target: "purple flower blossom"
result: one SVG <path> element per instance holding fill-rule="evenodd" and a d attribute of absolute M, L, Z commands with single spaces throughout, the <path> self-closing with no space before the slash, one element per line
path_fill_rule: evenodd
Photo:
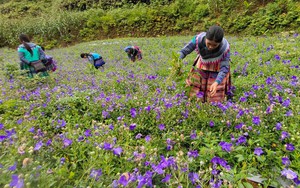
<path fill-rule="evenodd" d="M 43 145 L 43 143 L 44 142 L 40 141 L 37 143 L 36 144 L 34 148 L 34 151 L 40 150 L 40 149 Z"/>
<path fill-rule="evenodd" d="M 163 124 L 159 124 L 159 126 L 158 126 L 161 131 L 165 129 L 165 125 Z"/>
<path fill-rule="evenodd" d="M 199 179 L 199 175 L 196 173 L 192 172 L 191 171 L 188 175 L 189 178 L 192 183 L 195 184 L 197 180 L 198 182 Z"/>
<path fill-rule="evenodd" d="M 209 127 L 214 127 L 215 123 L 212 121 L 210 121 L 209 125 L 211 126 Z"/>
<path fill-rule="evenodd" d="M 253 124 L 258 125 L 261 123 L 260 117 L 256 116 L 255 115 L 252 119 Z"/>
<path fill-rule="evenodd" d="M 282 124 L 281 123 L 277 123 L 276 126 L 276 130 L 281 130 Z"/>
<path fill-rule="evenodd" d="M 258 156 L 259 156 L 264 153 L 261 147 L 257 147 L 256 149 L 255 147 L 254 154 Z"/>
<path fill-rule="evenodd" d="M 279 55 L 277 54 L 273 57 L 277 60 L 280 60 L 281 59 Z"/>
<path fill-rule="evenodd" d="M 138 139 L 140 139 L 142 136 L 142 134 L 140 133 L 138 133 L 135 138 Z"/>
<path fill-rule="evenodd" d="M 237 141 L 236 144 L 238 145 L 246 143 L 247 140 L 245 136 L 240 136 Z"/>
<path fill-rule="evenodd" d="M 63 157 L 60 159 L 60 164 L 64 164 L 66 159 Z"/>
<path fill-rule="evenodd" d="M 47 146 L 51 145 L 52 141 L 52 139 L 50 139 L 46 142 L 46 146 Z"/>
<path fill-rule="evenodd" d="M 286 167 L 290 165 L 290 161 L 288 157 L 282 157 L 282 164 L 286 166 Z"/>
<path fill-rule="evenodd" d="M 34 133 L 35 131 L 35 127 L 31 127 L 29 130 L 29 132 Z"/>
<path fill-rule="evenodd" d="M 114 155 L 120 156 L 123 151 L 124 150 L 120 147 L 116 147 L 118 148 L 114 148 L 113 151 Z"/>
<path fill-rule="evenodd" d="M 113 147 L 110 143 L 104 142 L 103 147 L 104 150 L 112 150 Z"/>
<path fill-rule="evenodd" d="M 169 182 L 170 178 L 171 178 L 171 174 L 166 174 L 165 178 L 162 179 L 163 184 L 164 183 Z"/>
<path fill-rule="evenodd" d="M 287 107 L 289 107 L 290 103 L 290 99 L 287 99 L 283 101 L 282 106 Z"/>
<path fill-rule="evenodd" d="M 287 177 L 285 178 L 293 180 L 298 177 L 296 173 L 293 171 L 289 169 L 285 169 L 281 171 L 281 175 Z"/>
<path fill-rule="evenodd" d="M 89 137 L 92 136 L 91 131 L 92 130 L 88 129 L 84 132 L 85 137 Z"/>
<path fill-rule="evenodd" d="M 194 157 L 192 158 L 197 158 L 199 155 L 197 150 L 192 150 L 187 153 L 187 154 L 189 158 Z"/>
<path fill-rule="evenodd" d="M 130 125 L 129 128 L 132 132 L 136 127 L 136 124 L 134 123 Z"/>
<path fill-rule="evenodd" d="M 149 135 L 148 134 L 145 138 L 145 141 L 148 142 L 151 140 L 151 136 Z"/>
<path fill-rule="evenodd" d="M 237 129 L 241 129 L 242 128 L 244 124 L 242 123 L 239 124 L 234 127 Z"/>
<path fill-rule="evenodd" d="M 286 150 L 290 151 L 294 151 L 295 149 L 296 148 L 292 145 L 294 144 L 286 144 Z"/>
<path fill-rule="evenodd" d="M 97 181 L 102 174 L 102 169 L 97 169 L 99 170 L 95 169 L 92 169 L 90 173 L 90 177 L 95 179 Z"/>
<path fill-rule="evenodd" d="M 222 141 L 219 143 L 219 146 L 221 146 L 223 151 L 230 152 L 232 148 L 232 143 L 229 143 Z"/>
<path fill-rule="evenodd" d="M 135 108 L 131 108 L 130 113 L 132 118 L 135 118 L 137 114 L 137 112 Z"/>
<path fill-rule="evenodd" d="M 15 171 L 17 166 L 17 162 L 15 162 L 14 165 L 13 165 L 8 168 L 8 170 L 13 171 Z"/>
<path fill-rule="evenodd" d="M 191 139 L 193 140 L 197 138 L 197 134 L 195 130 L 193 130 L 190 136 Z"/>
<path fill-rule="evenodd" d="M 126 187 L 129 181 L 129 176 L 127 179 L 126 175 L 122 175 L 119 180 L 119 184 L 124 185 L 122 186 Z"/>
<path fill-rule="evenodd" d="M 0 142 L 3 142 L 7 137 L 8 136 L 2 135 L 0 135 Z"/>
<path fill-rule="evenodd" d="M 63 143 L 64 147 L 68 147 L 69 146 L 72 144 L 72 140 L 65 138 L 63 141 Z"/>
<path fill-rule="evenodd" d="M 24 180 L 23 179 L 18 177 L 18 175 L 14 174 L 12 174 L 12 181 L 10 183 L 10 187 L 21 188 L 25 187 L 24 186 Z"/>
<path fill-rule="evenodd" d="M 290 136 L 288 132 L 284 131 L 282 131 L 281 136 L 281 140 L 283 140 L 288 137 Z"/>

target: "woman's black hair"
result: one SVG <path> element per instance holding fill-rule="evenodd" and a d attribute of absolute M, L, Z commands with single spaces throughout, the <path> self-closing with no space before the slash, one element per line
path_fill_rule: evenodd
<path fill-rule="evenodd" d="M 209 40 L 211 40 L 217 43 L 221 43 L 223 39 L 224 35 L 224 31 L 223 30 L 220 26 L 214 25 L 215 26 L 211 26 L 206 33 L 206 38 Z"/>
<path fill-rule="evenodd" d="M 33 55 L 33 52 L 31 48 L 27 43 L 31 42 L 30 41 L 29 37 L 25 34 L 20 34 L 19 37 L 20 42 L 22 42 L 22 43 L 26 49 L 30 52 L 31 55 Z"/>
<path fill-rule="evenodd" d="M 81 58 L 83 58 L 88 56 L 88 53 L 81 53 L 80 57 L 81 55 Z"/>

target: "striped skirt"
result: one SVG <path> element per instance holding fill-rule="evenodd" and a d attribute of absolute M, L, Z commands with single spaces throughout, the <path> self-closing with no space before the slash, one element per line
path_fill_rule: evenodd
<path fill-rule="evenodd" d="M 220 102 L 224 101 L 226 97 L 230 94 L 231 82 L 230 72 L 228 73 L 221 83 L 217 86 L 217 90 L 214 96 L 210 96 L 210 88 L 217 78 L 218 72 L 209 71 L 198 69 L 194 66 L 191 70 L 189 75 L 187 79 L 186 78 L 186 83 L 190 88 L 189 96 L 192 97 L 196 97 L 202 101 L 203 102 Z"/>

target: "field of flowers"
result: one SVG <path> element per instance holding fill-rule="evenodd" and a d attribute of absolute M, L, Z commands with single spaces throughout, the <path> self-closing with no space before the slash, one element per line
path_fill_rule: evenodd
<path fill-rule="evenodd" d="M 18 66 L 18 59 L 16 49 L 0 48 L 0 187 L 161 187 L 260 187 L 297 187 L 300 183 L 300 127 L 300 80 L 300 36 L 296 33 L 286 33 L 267 37 L 226 37 L 231 45 L 231 69 L 234 93 L 233 100 L 218 104 L 202 104 L 186 97 L 185 79 L 197 53 L 190 54 L 182 63 L 176 59 L 176 52 L 191 40 L 192 36 L 116 39 L 83 43 L 70 47 L 45 51 L 58 61 L 58 68 L 50 77 L 29 79 L 22 76 Z M 102 55 L 106 62 L 104 70 L 97 70 L 80 57 L 81 52 L 96 52 Z M 139 45 L 143 52 L 143 60 L 135 63 L 129 62 L 123 48 L 129 45 Z M 249 182 L 252 176 L 259 176 L 260 184 Z"/>

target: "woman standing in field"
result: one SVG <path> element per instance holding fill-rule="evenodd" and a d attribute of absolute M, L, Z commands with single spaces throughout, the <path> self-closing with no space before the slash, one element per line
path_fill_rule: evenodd
<path fill-rule="evenodd" d="M 45 54 L 41 48 L 41 47 L 31 42 L 28 36 L 24 34 L 19 34 L 19 39 L 22 44 L 20 44 L 17 50 L 20 61 L 20 66 L 21 70 L 27 70 L 28 77 L 32 78 L 33 76 L 39 72 L 41 72 L 41 76 L 48 76 L 47 70 L 45 65 L 44 65 L 43 61 L 45 61 Z"/>
<path fill-rule="evenodd" d="M 137 46 L 127 46 L 124 50 L 127 54 L 129 59 L 133 62 L 137 61 L 136 60 L 136 59 L 141 60 L 142 58 L 142 53 L 139 47 Z"/>
<path fill-rule="evenodd" d="M 193 51 L 196 50 L 197 54 L 197 58 L 195 60 L 189 76 L 186 80 L 187 85 L 190 86 L 189 96 L 197 96 L 198 98 L 202 98 L 202 102 L 217 102 L 225 100 L 225 95 L 229 94 L 231 84 L 230 77 L 230 47 L 228 41 L 224 37 L 224 32 L 222 28 L 218 26 L 211 26 L 207 32 L 203 32 L 193 38 L 184 48 L 180 50 L 180 59 L 184 58 Z"/>

